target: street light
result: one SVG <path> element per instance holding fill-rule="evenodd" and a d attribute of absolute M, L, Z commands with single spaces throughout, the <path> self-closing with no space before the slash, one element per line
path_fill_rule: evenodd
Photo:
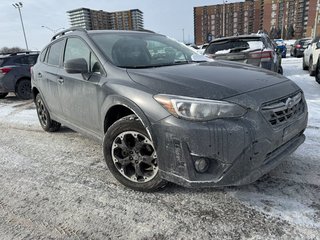
<path fill-rule="evenodd" d="M 65 29 L 62 27 L 57 29 L 53 29 L 49 27 L 43 25 L 40 27 L 45 28 L 50 31 L 54 33 L 54 34 L 58 32 L 60 30 Z"/>
<path fill-rule="evenodd" d="M 22 17 L 21 10 L 21 9 L 23 6 L 22 2 L 20 2 L 12 4 L 14 8 L 15 7 L 17 9 L 18 9 L 20 17 L 22 28 L 24 36 L 24 37 L 26 48 L 27 51 L 29 49 L 28 46 L 27 40 L 25 32 L 25 30 Z"/>

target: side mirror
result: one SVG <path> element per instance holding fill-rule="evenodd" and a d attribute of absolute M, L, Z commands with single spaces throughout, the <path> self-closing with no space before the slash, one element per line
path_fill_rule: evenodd
<path fill-rule="evenodd" d="M 75 58 L 77 59 L 72 59 L 65 62 L 64 67 L 67 73 L 72 74 L 76 74 L 78 73 L 83 74 L 88 73 L 88 65 L 85 59 L 83 58 Z"/>
<path fill-rule="evenodd" d="M 319 49 L 320 47 L 320 41 L 318 41 L 316 45 L 316 48 Z"/>

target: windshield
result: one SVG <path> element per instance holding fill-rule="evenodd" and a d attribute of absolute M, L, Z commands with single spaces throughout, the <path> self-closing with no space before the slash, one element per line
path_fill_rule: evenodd
<path fill-rule="evenodd" d="M 265 47 L 261 39 L 257 38 L 253 39 L 251 38 L 249 39 L 229 39 L 221 41 L 213 42 L 207 47 L 205 54 L 225 54 L 232 53 L 245 52 L 257 50 L 261 50 Z"/>
<path fill-rule="evenodd" d="M 99 47 L 110 61 L 115 65 L 119 67 L 130 68 L 143 68 L 152 67 L 169 66 L 179 64 L 187 64 L 193 62 L 206 61 L 206 59 L 202 57 L 200 61 L 198 56 L 195 59 L 194 55 L 199 55 L 196 52 L 182 44 L 167 37 L 155 34 L 148 34 L 129 32 L 113 32 L 111 33 L 92 33 L 91 35 L 93 40 Z"/>

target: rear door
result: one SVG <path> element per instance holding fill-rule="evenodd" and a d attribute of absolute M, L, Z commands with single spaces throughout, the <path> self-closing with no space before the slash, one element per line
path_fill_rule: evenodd
<path fill-rule="evenodd" d="M 68 74 L 65 69 L 61 68 L 58 74 L 60 79 L 59 88 L 59 92 L 62 103 L 63 115 L 66 120 L 92 134 L 99 133 L 100 131 L 100 115 L 98 102 L 98 92 L 101 87 L 100 85 L 100 81 L 104 74 L 104 72 L 98 59 L 88 46 L 81 38 L 75 37 L 70 37 L 67 41 L 63 61 L 65 62 L 72 59 L 83 58 L 87 62 L 88 68 L 88 74 Z"/>
<path fill-rule="evenodd" d="M 39 66 L 33 68 L 34 76 L 37 80 L 37 84 L 44 100 L 51 114 L 54 114 L 60 116 L 62 115 L 62 111 L 61 106 L 59 94 L 58 90 L 59 78 L 58 74 L 59 68 L 62 64 L 62 56 L 65 43 L 64 39 L 56 42 L 48 47 L 44 59 L 40 60 Z"/>

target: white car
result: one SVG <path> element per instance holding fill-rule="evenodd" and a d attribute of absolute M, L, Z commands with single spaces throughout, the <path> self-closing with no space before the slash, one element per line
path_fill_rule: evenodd
<path fill-rule="evenodd" d="M 313 44 L 313 40 L 312 42 L 308 43 L 308 46 L 304 52 L 303 58 L 302 65 L 303 70 L 307 70 L 309 69 L 310 59 L 311 55 L 312 57 L 312 51 L 315 44 Z"/>
<path fill-rule="evenodd" d="M 303 69 L 307 70 L 308 68 L 310 76 L 315 76 L 319 60 L 320 50 L 320 38 L 318 37 L 317 37 L 313 39 L 311 43 L 308 47 L 304 54 L 303 61 Z"/>

